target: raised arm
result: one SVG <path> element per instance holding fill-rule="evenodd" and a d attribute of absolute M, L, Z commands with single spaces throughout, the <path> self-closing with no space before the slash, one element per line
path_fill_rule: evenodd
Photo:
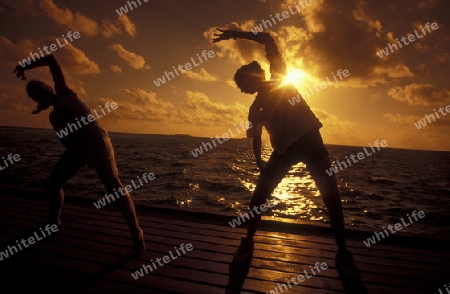
<path fill-rule="evenodd" d="M 67 87 L 64 76 L 60 67 L 55 57 L 51 54 L 32 62 L 31 64 L 30 64 L 23 67 L 20 65 L 15 68 L 15 72 L 17 77 L 26 80 L 24 73 L 25 70 L 29 70 L 35 68 L 44 66 L 48 66 L 50 70 L 54 82 L 54 86 L 56 93 L 58 93 L 68 88 Z"/>
<path fill-rule="evenodd" d="M 272 75 L 272 79 L 276 79 L 283 78 L 286 74 L 286 64 L 274 40 L 270 34 L 262 32 L 255 35 L 254 33 L 250 32 L 244 32 L 232 30 L 226 30 L 218 29 L 220 33 L 215 34 L 216 38 L 213 39 L 213 42 L 219 42 L 223 40 L 234 39 L 244 39 L 256 42 L 261 44 L 265 46 L 266 56 L 270 64 L 270 71 Z"/>

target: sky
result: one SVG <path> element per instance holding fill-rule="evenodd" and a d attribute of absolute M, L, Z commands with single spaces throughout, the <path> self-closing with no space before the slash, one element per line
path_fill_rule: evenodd
<path fill-rule="evenodd" d="M 268 73 L 268 65 L 262 45 L 244 40 L 229 40 L 213 44 L 211 40 L 218 27 L 251 32 L 266 19 L 264 30 L 273 36 L 288 66 L 289 74 L 286 79 L 294 84 L 324 126 L 321 131 L 325 144 L 368 146 L 378 140 L 386 140 L 389 147 L 400 148 L 450 151 L 450 115 L 435 114 L 436 120 L 418 129 L 414 123 L 450 104 L 450 41 L 449 20 L 450 1 L 440 0 L 328 0 L 292 1 L 248 0 L 242 1 L 220 0 L 139 0 L 142 4 L 120 17 L 116 11 L 128 2 L 119 0 L 100 1 L 26 0 L 1 0 L 0 5 L 0 126 L 51 128 L 47 117 L 49 110 L 33 116 L 34 103 L 25 93 L 26 82 L 15 78 L 13 69 L 32 52 L 38 54 L 38 49 L 59 42 L 65 45 L 53 52 L 62 68 L 69 86 L 94 110 L 108 102 L 117 102 L 118 108 L 100 119 L 100 123 L 110 132 L 161 134 L 186 134 L 202 137 L 220 136 L 235 125 L 247 120 L 248 110 L 255 97 L 241 92 L 233 81 L 234 74 L 239 67 L 256 59 Z M 174 67 L 189 62 L 206 50 L 215 54 L 185 73 L 157 86 L 153 81 Z M 38 68 L 25 72 L 28 79 L 38 79 L 53 85 L 47 68 Z M 61 36 L 78 31 L 81 37 L 65 43 Z M 397 38 L 401 43 L 390 50 L 381 58 L 378 54 L 390 44 L 397 44 Z M 341 79 L 335 73 L 347 70 L 349 75 Z M 408 36 L 418 34 L 414 41 L 408 41 Z M 321 84 L 328 79 L 335 84 Z"/>

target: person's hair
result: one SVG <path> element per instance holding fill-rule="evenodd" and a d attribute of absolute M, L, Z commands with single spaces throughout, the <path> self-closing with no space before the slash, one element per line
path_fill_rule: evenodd
<path fill-rule="evenodd" d="M 54 93 L 52 87 L 48 85 L 41 81 L 34 80 L 30 80 L 32 81 L 29 81 L 26 87 L 26 89 L 28 96 L 34 100 L 39 94 L 47 92 Z"/>
<path fill-rule="evenodd" d="M 243 89 L 251 83 L 262 81 L 265 79 L 265 73 L 258 62 L 254 61 L 250 63 L 239 68 L 235 74 L 234 79 L 236 83 L 237 86 L 241 89 Z"/>

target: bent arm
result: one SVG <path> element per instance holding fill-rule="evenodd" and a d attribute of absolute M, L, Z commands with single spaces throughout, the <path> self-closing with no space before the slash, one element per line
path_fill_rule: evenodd
<path fill-rule="evenodd" d="M 257 164 L 262 161 L 261 154 L 262 142 L 261 137 L 253 137 L 253 151 Z"/>
<path fill-rule="evenodd" d="M 261 44 L 265 46 L 266 56 L 270 64 L 270 71 L 272 75 L 272 79 L 278 79 L 284 77 L 286 74 L 286 64 L 272 36 L 268 33 L 264 33 L 262 32 L 255 35 L 254 33 L 250 32 L 243 32 L 235 31 L 233 34 L 234 38 L 244 39 L 253 41 Z"/>
<path fill-rule="evenodd" d="M 39 67 L 48 66 L 50 70 L 54 82 L 54 86 L 56 93 L 58 93 L 68 88 L 63 74 L 61 68 L 58 63 L 55 57 L 51 54 L 46 56 L 45 56 L 24 67 L 24 70 L 27 70 Z"/>
<path fill-rule="evenodd" d="M 264 167 L 265 163 L 262 159 L 261 156 L 262 142 L 261 138 L 262 134 L 262 129 L 263 125 L 259 123 L 254 124 L 254 122 L 258 121 L 258 113 L 255 113 L 254 108 L 254 106 L 252 106 L 250 112 L 249 118 L 254 118 L 251 122 L 252 127 L 247 130 L 247 137 L 249 138 L 253 138 L 252 146 L 257 165 L 260 170 Z"/>

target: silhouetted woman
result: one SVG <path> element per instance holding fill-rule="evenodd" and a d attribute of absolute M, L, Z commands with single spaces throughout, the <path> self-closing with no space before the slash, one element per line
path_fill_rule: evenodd
<path fill-rule="evenodd" d="M 51 172 L 48 183 L 49 201 L 49 223 L 60 225 L 61 210 L 64 200 L 64 194 L 63 187 L 78 171 L 83 166 L 95 167 L 98 174 L 108 191 L 112 194 L 120 188 L 124 189 L 126 196 L 119 197 L 118 201 L 123 215 L 129 226 L 133 244 L 133 250 L 139 254 L 145 253 L 145 243 L 143 231 L 139 225 L 132 199 L 120 181 L 114 155 L 114 151 L 107 131 L 95 120 L 59 139 L 66 149 Z M 26 88 L 29 97 L 37 103 L 37 108 L 32 114 L 37 114 L 51 106 L 53 109 L 48 117 L 55 131 L 59 132 L 69 124 L 73 124 L 82 117 L 87 117 L 93 114 L 89 108 L 67 85 L 61 69 L 53 55 L 48 55 L 24 67 L 16 66 L 15 71 L 17 77 L 26 80 L 24 71 L 38 67 L 48 66 L 54 81 L 54 92 L 51 87 L 40 81 L 29 81 Z"/>

